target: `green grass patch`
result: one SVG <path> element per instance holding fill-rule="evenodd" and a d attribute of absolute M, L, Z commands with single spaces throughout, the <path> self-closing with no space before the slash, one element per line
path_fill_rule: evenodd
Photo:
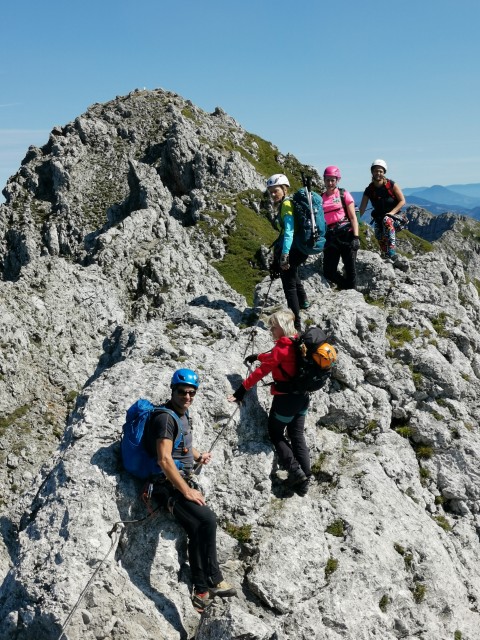
<path fill-rule="evenodd" d="M 232 537 L 241 543 L 248 543 L 251 539 L 251 525 L 244 525 L 238 526 L 231 523 L 227 521 L 224 525 L 224 530 Z"/>
<path fill-rule="evenodd" d="M 407 439 L 411 438 L 413 434 L 413 430 L 410 426 L 406 425 L 402 425 L 395 428 L 396 433 L 397 433 L 402 437 L 406 439 Z"/>
<path fill-rule="evenodd" d="M 372 419 L 366 424 L 364 428 L 359 434 L 359 438 L 363 438 L 368 435 L 374 433 L 379 427 L 379 423 L 375 420 Z"/>
<path fill-rule="evenodd" d="M 374 298 L 367 294 L 365 294 L 364 297 L 365 301 L 369 304 L 376 307 L 385 308 L 386 304 L 386 299 L 383 297 Z"/>
<path fill-rule="evenodd" d="M 278 233 L 274 230 L 269 220 L 238 201 L 235 230 L 228 236 L 225 256 L 221 261 L 212 263 L 232 288 L 245 297 L 249 305 L 253 305 L 255 287 L 268 273 L 261 270 L 258 253 L 262 245 L 270 246 L 274 240 L 278 237 Z"/>
<path fill-rule="evenodd" d="M 0 419 L 0 435 L 2 435 L 6 432 L 8 428 L 14 424 L 20 419 L 28 413 L 29 407 L 28 405 L 24 405 L 19 407 L 9 414 Z"/>
<path fill-rule="evenodd" d="M 412 380 L 416 389 L 421 391 L 423 384 L 423 375 L 419 372 L 414 369 L 413 365 L 408 365 L 410 369 L 412 377 Z"/>
<path fill-rule="evenodd" d="M 344 529 L 344 524 L 343 520 L 339 519 L 329 524 L 331 525 L 328 525 L 325 531 L 331 535 L 335 536 L 336 537 L 343 537 L 345 532 Z"/>
<path fill-rule="evenodd" d="M 379 606 L 380 610 L 385 614 L 391 601 L 390 597 L 388 595 L 384 594 L 380 600 L 379 602 Z"/>
<path fill-rule="evenodd" d="M 394 548 L 397 553 L 403 557 L 404 561 L 405 569 L 409 571 L 412 569 L 413 563 L 413 554 L 398 543 L 394 543 Z"/>
<path fill-rule="evenodd" d="M 211 263 L 234 290 L 245 297 L 249 305 L 253 306 L 253 298 L 256 285 L 266 276 L 267 272 L 261 270 L 258 255 L 258 251 L 262 245 L 270 245 L 277 236 L 274 230 L 265 219 L 260 217 L 253 210 L 239 204 L 236 228 L 234 232 L 228 236 L 227 245 L 227 251 L 222 261 Z"/>
<path fill-rule="evenodd" d="M 386 331 L 387 337 L 392 348 L 402 347 L 406 342 L 410 342 L 413 340 L 413 336 L 412 332 L 408 327 L 401 325 L 400 326 L 388 325 Z"/>
<path fill-rule="evenodd" d="M 311 467 L 311 471 L 313 476 L 317 478 L 323 473 L 323 466 L 325 461 L 327 457 L 327 455 L 325 452 L 321 452 L 318 458 L 314 462 Z"/>
<path fill-rule="evenodd" d="M 420 477 L 423 479 L 429 479 L 431 478 L 431 474 L 430 470 L 424 467 L 420 467 Z"/>
<path fill-rule="evenodd" d="M 398 232 L 399 241 L 404 240 L 408 242 L 414 251 L 418 254 L 424 254 L 433 251 L 433 244 L 417 236 L 411 232 L 406 229 Z"/>
<path fill-rule="evenodd" d="M 445 312 L 440 312 L 438 316 L 432 319 L 431 322 L 437 334 L 441 337 L 448 337 L 448 332 L 446 328 L 446 322 L 448 317 Z"/>
<path fill-rule="evenodd" d="M 419 469 L 420 479 L 422 486 L 425 486 L 431 478 L 431 474 L 430 470 L 424 467 L 420 467 Z"/>
<path fill-rule="evenodd" d="M 441 515 L 437 515 L 434 519 L 439 526 L 444 530 L 447 532 L 451 531 L 452 528 L 451 525 L 445 516 Z"/>
<path fill-rule="evenodd" d="M 326 564 L 325 569 L 325 576 L 326 580 L 329 580 L 332 574 L 337 570 L 339 562 L 337 558 L 329 557 Z"/>
<path fill-rule="evenodd" d="M 240 146 L 235 146 L 235 149 L 255 167 L 257 171 L 266 177 L 276 173 L 281 173 L 285 174 L 287 172 L 286 168 L 278 163 L 276 159 L 278 155 L 278 149 L 269 142 L 254 134 L 246 133 L 244 139 L 247 149 Z"/>
<path fill-rule="evenodd" d="M 434 452 L 433 448 L 431 446 L 427 445 L 417 445 L 413 448 L 415 448 L 415 452 L 418 459 L 429 459 L 433 456 Z"/>
<path fill-rule="evenodd" d="M 420 604 L 424 599 L 427 591 L 427 587 L 424 583 L 418 582 L 417 581 L 412 589 L 411 589 L 414 600 L 417 604 Z"/>

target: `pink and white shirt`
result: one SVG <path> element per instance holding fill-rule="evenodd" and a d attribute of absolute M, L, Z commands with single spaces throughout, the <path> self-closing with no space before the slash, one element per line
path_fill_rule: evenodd
<path fill-rule="evenodd" d="M 327 226 L 337 223 L 345 218 L 349 219 L 343 208 L 339 189 L 337 187 L 330 197 L 325 191 L 322 195 L 324 215 Z M 354 202 L 354 200 L 350 193 L 346 190 L 344 190 L 344 198 L 346 206 Z"/>

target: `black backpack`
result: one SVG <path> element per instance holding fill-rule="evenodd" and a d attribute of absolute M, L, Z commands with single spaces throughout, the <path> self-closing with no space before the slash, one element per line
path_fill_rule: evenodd
<path fill-rule="evenodd" d="M 279 364 L 279 367 L 285 375 L 291 378 L 287 381 L 277 381 L 273 383 L 276 390 L 282 393 L 291 393 L 298 394 L 314 392 L 322 388 L 331 375 L 337 359 L 337 353 L 334 347 L 328 342 L 328 338 L 324 331 L 318 327 L 312 326 L 296 338 L 290 338 L 295 346 L 297 358 L 297 373 L 293 376 L 289 376 Z"/>

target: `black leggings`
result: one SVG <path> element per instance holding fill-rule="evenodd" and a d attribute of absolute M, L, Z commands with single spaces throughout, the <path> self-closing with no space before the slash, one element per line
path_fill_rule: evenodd
<path fill-rule="evenodd" d="M 289 254 L 289 269 L 280 271 L 280 276 L 288 307 L 292 310 L 295 316 L 295 329 L 301 330 L 300 311 L 307 299 L 305 290 L 298 274 L 298 267 L 306 261 L 308 256 L 292 247 Z"/>
<path fill-rule="evenodd" d="M 357 251 L 353 250 L 351 243 L 353 239 L 351 228 L 349 226 L 349 232 L 340 232 L 337 236 L 330 232 L 327 233 L 323 261 L 323 272 L 326 279 L 336 284 L 341 289 L 356 289 L 356 259 Z M 340 258 L 342 259 L 345 268 L 346 276 L 337 271 Z"/>
<path fill-rule="evenodd" d="M 216 535 L 217 522 L 215 513 L 206 505 L 200 505 L 187 499 L 166 480 L 157 487 L 156 485 L 154 496 L 160 506 L 169 508 L 178 522 L 186 531 L 188 538 L 188 555 L 191 571 L 192 581 L 197 592 L 203 592 L 222 581 L 223 577 L 217 560 Z"/>
<path fill-rule="evenodd" d="M 277 453 L 280 466 L 288 470 L 294 470 L 300 466 L 308 478 L 311 474 L 310 458 L 304 434 L 305 418 L 308 410 L 309 402 L 308 394 L 283 394 L 274 396 L 268 420 L 268 433 Z M 287 440 L 285 431 L 289 435 Z"/>

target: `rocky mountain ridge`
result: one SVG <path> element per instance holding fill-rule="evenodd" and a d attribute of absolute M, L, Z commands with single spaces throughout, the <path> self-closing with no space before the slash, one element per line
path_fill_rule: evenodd
<path fill-rule="evenodd" d="M 367 227 L 358 260 L 360 290 L 339 292 L 329 287 L 321 274 L 321 259 L 310 259 L 302 274 L 312 305 L 303 319 L 327 327 L 340 353 L 334 377 L 325 390 L 313 396 L 306 429 L 316 480 L 305 499 L 284 492 L 265 427 L 270 400 L 267 386 L 251 392 L 214 448 L 214 462 L 202 472 L 202 483 L 219 519 L 219 553 L 226 577 L 240 589 L 238 599 L 215 603 L 200 620 L 189 602 L 190 582 L 184 535 L 167 513 L 134 523 L 149 514 L 139 498 L 140 484 L 122 470 L 118 439 L 126 410 L 137 397 L 166 400 L 171 372 L 180 365 L 197 369 L 203 382 L 192 409 L 198 447 L 207 449 L 234 410 L 225 398 L 245 374 L 243 354 L 268 349 L 271 342 L 262 318 L 255 334 L 246 324 L 253 311 L 270 312 L 284 302 L 280 283 L 261 273 L 266 253 L 263 223 L 269 219 L 263 189 L 265 176 L 281 168 L 298 181 L 300 163 L 244 130 L 220 109 L 209 115 L 177 95 L 159 90 L 134 93 L 91 108 L 74 122 L 53 131 L 47 146 L 31 150 L 6 188 L 6 203 L 0 207 L 2 343 L 0 355 L 0 438 L 2 506 L 0 633 L 7 640 L 74 638 L 257 639 L 265 640 L 406 638 L 475 640 L 479 625 L 480 574 L 479 503 L 480 272 L 476 229 L 463 219 L 435 218 L 417 208 L 409 211 L 414 233 L 429 235 L 432 245 L 409 233 L 400 238 L 401 261 L 393 265 L 382 262 Z M 259 225 L 246 243 L 250 256 L 239 268 L 245 280 L 250 266 L 259 274 L 253 307 L 228 283 L 232 273 L 222 267 L 244 240 L 244 226 Z"/>

